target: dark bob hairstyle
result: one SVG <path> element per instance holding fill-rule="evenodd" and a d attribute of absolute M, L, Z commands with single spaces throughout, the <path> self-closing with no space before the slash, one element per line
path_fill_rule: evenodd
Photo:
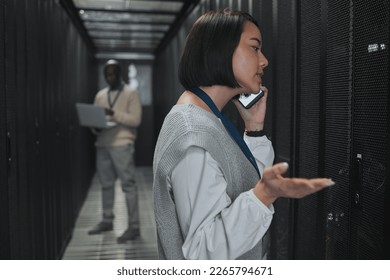
<path fill-rule="evenodd" d="M 254 23 L 258 28 L 259 26 L 255 19 L 247 13 L 229 9 L 221 11 L 210 11 L 201 16 L 193 25 L 187 39 L 186 43 L 179 65 L 178 73 L 180 82 L 186 89 L 196 86 L 203 86 L 222 85 L 234 88 L 240 87 L 234 76 L 232 65 L 232 60 L 233 54 L 239 43 L 243 29 L 243 25 L 247 21 Z"/>

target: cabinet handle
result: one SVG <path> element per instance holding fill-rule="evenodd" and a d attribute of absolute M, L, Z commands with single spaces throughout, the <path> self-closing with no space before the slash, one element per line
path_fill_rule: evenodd
<path fill-rule="evenodd" d="M 352 204 L 357 208 L 361 208 L 361 197 L 362 177 L 362 154 L 356 154 L 356 156 L 353 161 L 352 180 Z"/>
<path fill-rule="evenodd" d="M 8 176 L 10 175 L 11 163 L 12 159 L 11 155 L 11 134 L 8 130 L 7 132 L 6 149 L 7 166 L 7 172 Z"/>

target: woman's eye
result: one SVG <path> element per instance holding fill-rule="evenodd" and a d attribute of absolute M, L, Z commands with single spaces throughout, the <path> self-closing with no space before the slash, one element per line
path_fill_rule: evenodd
<path fill-rule="evenodd" d="M 255 46 L 253 48 L 255 52 L 259 52 L 260 50 L 260 48 Z"/>

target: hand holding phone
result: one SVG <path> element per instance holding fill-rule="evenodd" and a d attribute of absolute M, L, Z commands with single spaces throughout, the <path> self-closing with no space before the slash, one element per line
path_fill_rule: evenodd
<path fill-rule="evenodd" d="M 250 108 L 264 96 L 264 92 L 261 90 L 256 94 L 250 93 L 246 93 L 240 94 L 234 97 L 234 98 L 238 100 L 242 106 L 246 109 L 248 109 Z"/>

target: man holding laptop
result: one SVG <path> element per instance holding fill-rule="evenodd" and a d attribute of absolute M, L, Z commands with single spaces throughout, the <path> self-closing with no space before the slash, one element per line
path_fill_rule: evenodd
<path fill-rule="evenodd" d="M 97 171 L 102 187 L 102 198 L 103 216 L 101 222 L 88 232 L 90 234 L 99 234 L 103 232 L 112 230 L 114 217 L 113 207 L 114 203 L 114 187 L 116 179 L 120 179 L 123 191 L 126 197 L 126 201 L 128 218 L 128 228 L 117 240 L 119 244 L 136 238 L 140 235 L 137 190 L 134 173 L 134 144 L 136 137 L 136 130 L 141 122 L 142 109 L 138 92 L 129 88 L 122 80 L 121 75 L 121 67 L 117 60 L 108 60 L 104 67 L 104 75 L 108 86 L 98 92 L 95 98 L 94 105 L 104 107 L 109 123 L 114 124 L 98 130 L 94 129 L 97 135 L 96 144 L 96 163 Z"/>

